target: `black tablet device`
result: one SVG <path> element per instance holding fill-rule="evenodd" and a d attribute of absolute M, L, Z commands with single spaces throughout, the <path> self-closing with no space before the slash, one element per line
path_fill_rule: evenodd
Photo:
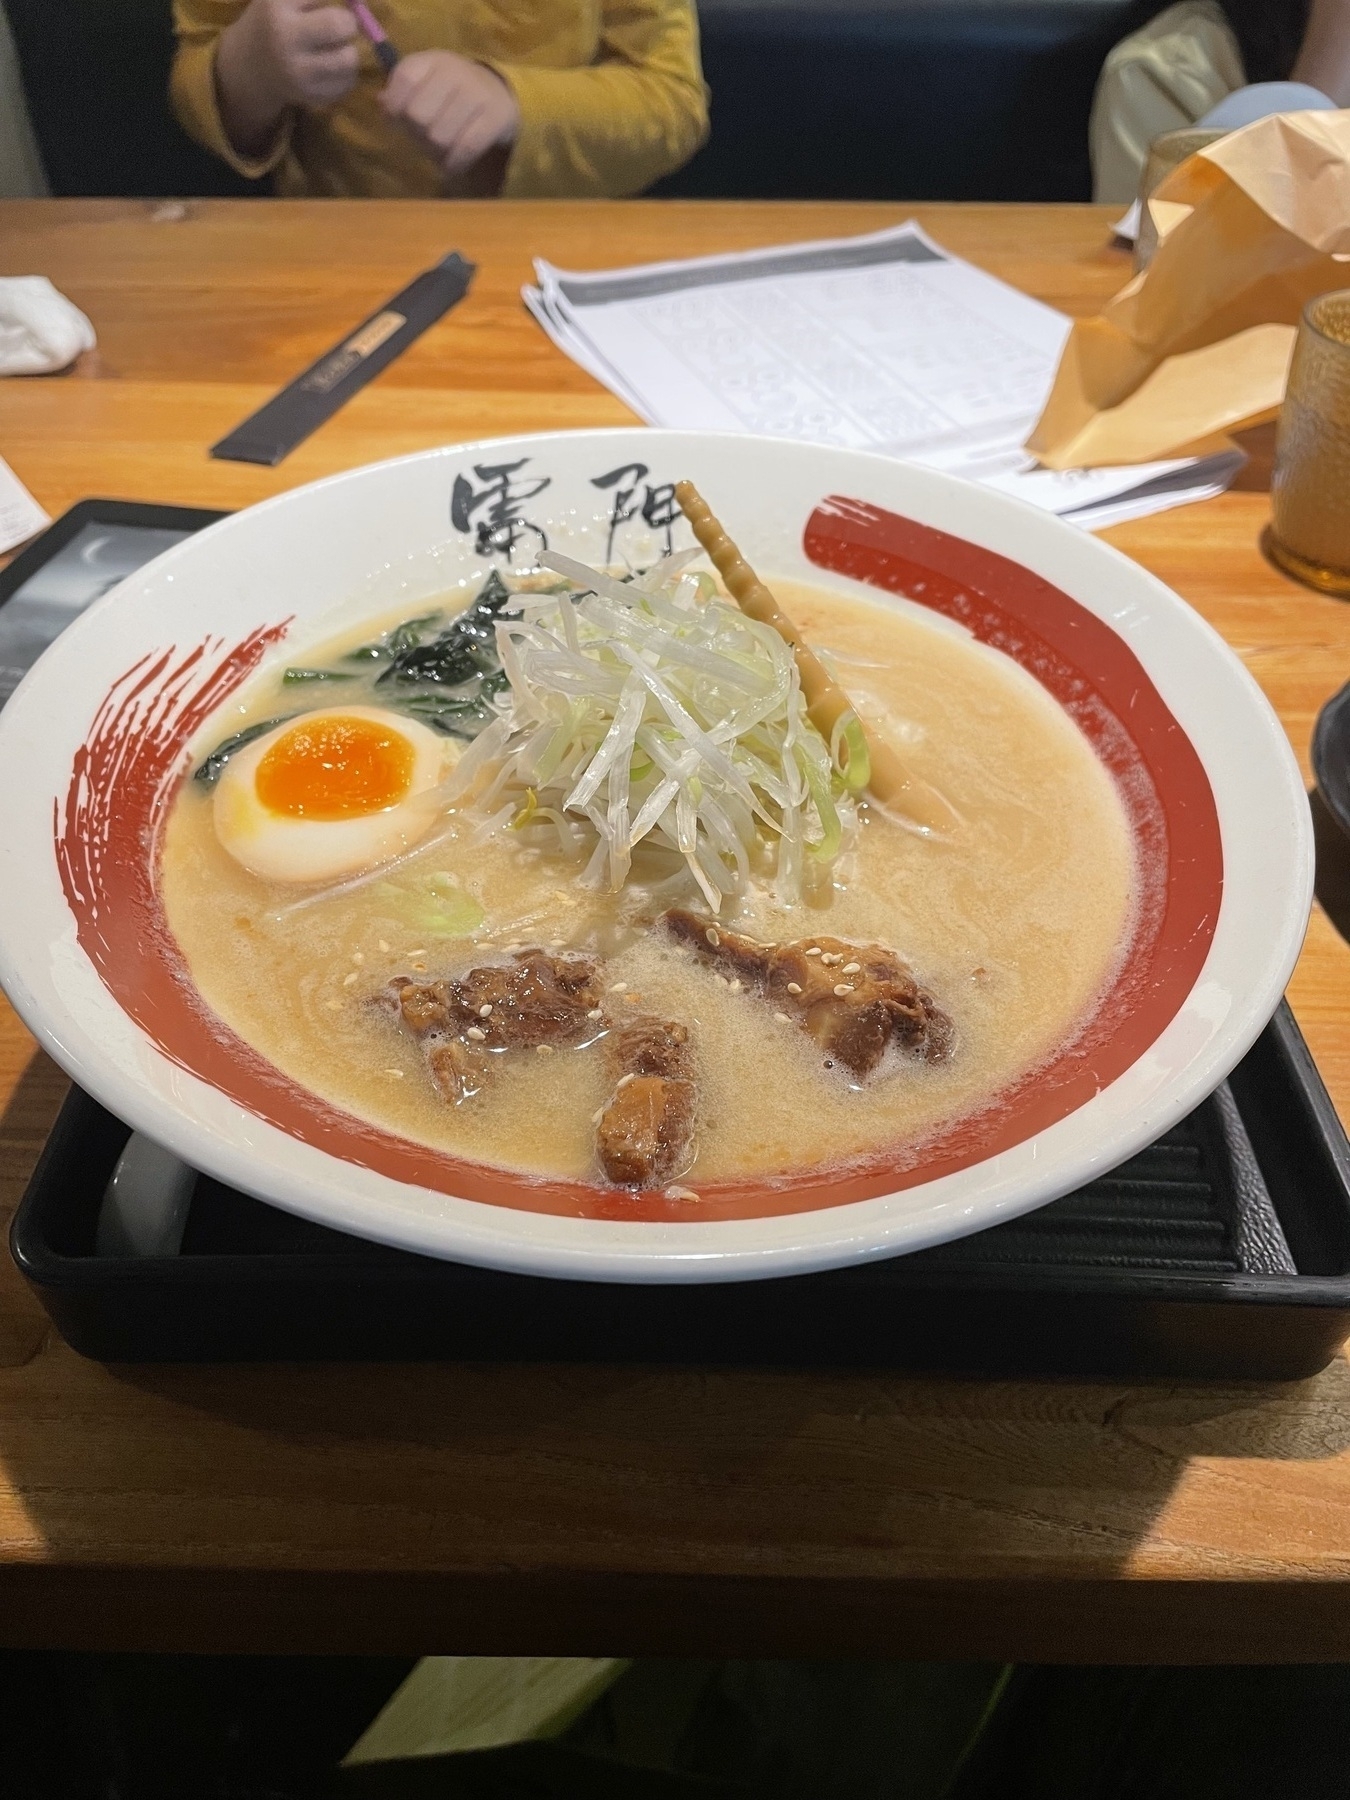
<path fill-rule="evenodd" d="M 38 657 L 73 618 L 114 585 L 184 538 L 228 515 L 221 511 L 95 499 L 77 502 L 0 572 L 0 707 Z"/>

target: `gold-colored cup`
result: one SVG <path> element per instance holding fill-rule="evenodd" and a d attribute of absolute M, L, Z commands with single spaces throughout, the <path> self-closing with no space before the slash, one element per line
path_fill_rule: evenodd
<path fill-rule="evenodd" d="M 1162 133 L 1152 142 L 1140 181 L 1138 193 L 1139 219 L 1133 255 L 1133 267 L 1136 273 L 1147 267 L 1158 246 L 1157 232 L 1146 201 L 1169 174 L 1192 155 L 1228 134 L 1224 131 L 1190 127 Z"/>
<path fill-rule="evenodd" d="M 1274 563 L 1300 581 L 1323 592 L 1350 597 L 1350 289 L 1312 299 L 1305 308 L 1295 346 L 1287 389 L 1278 424 L 1272 490 L 1272 520 L 1263 537 L 1263 548 Z"/>

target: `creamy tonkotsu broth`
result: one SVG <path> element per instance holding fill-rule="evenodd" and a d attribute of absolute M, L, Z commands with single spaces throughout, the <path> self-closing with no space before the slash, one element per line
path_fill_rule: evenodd
<path fill-rule="evenodd" d="M 580 885 L 581 866 L 535 832 L 486 828 L 482 811 L 459 801 L 425 849 L 372 879 L 331 891 L 253 874 L 221 846 L 212 791 L 186 779 L 165 822 L 160 879 L 168 920 L 205 1002 L 256 1050 L 313 1093 L 390 1131 L 464 1157 L 539 1175 L 597 1180 L 595 1117 L 615 1085 L 600 1040 L 547 1055 L 500 1054 L 480 1091 L 454 1105 L 436 1091 L 419 1044 L 377 1000 L 393 977 L 457 976 L 525 946 L 598 953 L 606 1005 L 687 1023 L 698 1074 L 697 1150 L 683 1183 L 801 1171 L 913 1144 L 957 1116 L 976 1110 L 1060 1047 L 1088 1017 L 1127 940 L 1135 887 L 1132 836 L 1114 784 L 1073 722 L 1031 678 L 1003 657 L 907 609 L 797 583 L 771 584 L 810 643 L 827 653 L 871 731 L 885 730 L 912 768 L 954 804 L 963 824 L 948 836 L 926 836 L 863 803 L 855 843 L 797 905 L 785 906 L 758 876 L 719 915 L 729 927 L 766 942 L 823 935 L 897 950 L 954 1023 L 954 1050 L 945 1062 L 894 1056 L 864 1082 L 825 1065 L 819 1044 L 757 994 L 734 986 L 648 922 L 667 904 L 707 910 L 693 881 L 650 904 L 632 883 L 617 894 Z M 279 668 L 236 698 L 201 740 L 204 749 L 243 726 L 307 709 L 386 704 L 370 682 L 282 684 Z M 334 664 L 358 640 L 352 637 L 305 654 L 315 669 Z"/>

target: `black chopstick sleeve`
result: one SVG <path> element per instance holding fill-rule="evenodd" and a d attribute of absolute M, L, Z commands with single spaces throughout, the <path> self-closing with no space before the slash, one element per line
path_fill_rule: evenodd
<path fill-rule="evenodd" d="M 211 448 L 211 457 L 275 466 L 419 336 L 466 295 L 476 267 L 454 251 L 435 266 L 420 275 L 264 405 Z"/>

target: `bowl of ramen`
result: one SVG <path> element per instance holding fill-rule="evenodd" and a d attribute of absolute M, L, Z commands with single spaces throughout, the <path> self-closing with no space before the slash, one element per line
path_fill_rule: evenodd
<path fill-rule="evenodd" d="M 635 430 L 545 435 L 445 449 L 351 472 L 264 502 L 168 552 L 98 602 L 41 658 L 0 717 L 0 977 L 20 1015 L 67 1071 L 110 1110 L 221 1181 L 335 1228 L 436 1256 L 551 1276 L 632 1281 L 741 1279 L 804 1272 L 917 1249 L 1028 1212 L 1126 1159 L 1199 1103 L 1248 1048 L 1276 1005 L 1300 947 L 1312 894 L 1310 832 L 1300 774 L 1277 719 L 1237 659 L 1197 614 L 1146 572 L 1094 538 L 1005 497 L 871 454 L 727 436 Z"/>

